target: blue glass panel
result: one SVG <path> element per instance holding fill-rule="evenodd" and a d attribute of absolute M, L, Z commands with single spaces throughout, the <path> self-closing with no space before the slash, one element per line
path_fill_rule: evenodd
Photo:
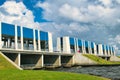
<path fill-rule="evenodd" d="M 112 52 L 114 52 L 114 48 L 112 46 Z"/>
<path fill-rule="evenodd" d="M 23 27 L 23 36 L 24 38 L 28 38 L 33 39 L 33 29 L 31 29 Z"/>
<path fill-rule="evenodd" d="M 40 31 L 40 40 L 43 40 L 48 41 L 48 32 Z"/>
<path fill-rule="evenodd" d="M 69 38 L 70 42 L 70 45 L 75 45 L 75 43 L 74 38 Z"/>
<path fill-rule="evenodd" d="M 109 45 L 109 50 L 111 50 L 111 47 Z"/>
<path fill-rule="evenodd" d="M 110 46 L 106 46 L 106 50 L 108 51 L 109 47 Z"/>
<path fill-rule="evenodd" d="M 102 46 L 103 50 L 105 50 L 105 46 L 103 44 Z"/>
<path fill-rule="evenodd" d="M 38 30 L 35 30 L 35 37 L 38 41 Z"/>
<path fill-rule="evenodd" d="M 78 40 L 78 46 L 82 46 L 82 40 Z"/>
<path fill-rule="evenodd" d="M 91 48 L 94 48 L 94 44 L 95 43 L 91 42 Z"/>
<path fill-rule="evenodd" d="M 15 26 L 11 24 L 3 23 L 1 23 L 1 26 L 2 34 L 7 35 L 15 36 Z"/>
<path fill-rule="evenodd" d="M 21 35 L 21 30 L 20 26 L 17 26 L 17 36 L 20 37 Z"/>
<path fill-rule="evenodd" d="M 89 42 L 87 41 L 85 41 L 85 47 L 89 47 Z"/>

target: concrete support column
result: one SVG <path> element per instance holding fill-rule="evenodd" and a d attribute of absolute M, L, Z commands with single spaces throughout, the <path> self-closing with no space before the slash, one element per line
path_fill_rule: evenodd
<path fill-rule="evenodd" d="M 83 42 L 83 54 L 86 54 L 85 43 L 84 39 L 82 42 Z"/>
<path fill-rule="evenodd" d="M 99 50 L 98 48 L 99 52 L 98 50 L 99 55 L 103 55 L 103 51 L 102 44 L 99 44 L 98 46 Z"/>
<path fill-rule="evenodd" d="M 23 43 L 24 45 L 23 40 L 23 27 L 21 25 L 21 50 L 23 50 Z"/>
<path fill-rule="evenodd" d="M 61 49 L 61 39 L 59 38 L 57 38 L 57 51 L 62 52 Z"/>
<path fill-rule="evenodd" d="M 69 37 L 63 37 L 63 52 L 66 53 L 71 53 L 70 48 L 70 42 Z"/>
<path fill-rule="evenodd" d="M 79 50 L 78 43 L 78 39 L 76 37 L 76 52 L 77 54 Z"/>
<path fill-rule="evenodd" d="M 43 57 L 42 59 L 43 56 L 42 55 L 38 55 L 39 57 L 37 62 L 35 66 L 36 68 L 40 68 L 43 67 Z"/>
<path fill-rule="evenodd" d="M 94 45 L 94 54 L 97 55 L 97 48 L 95 42 Z"/>
<path fill-rule="evenodd" d="M 34 51 L 36 51 L 36 38 L 35 33 L 35 29 L 33 29 L 33 37 L 34 35 L 33 39 Z"/>
<path fill-rule="evenodd" d="M 41 66 L 44 67 L 44 55 L 42 54 L 41 56 L 42 62 Z"/>
<path fill-rule="evenodd" d="M 38 29 L 38 50 L 41 51 L 40 40 L 40 31 Z"/>
<path fill-rule="evenodd" d="M 18 53 L 15 60 L 15 62 L 18 66 L 22 65 L 20 64 L 21 62 L 21 55 L 22 54 Z"/>
<path fill-rule="evenodd" d="M 52 34 L 48 32 L 48 40 L 49 52 L 53 52 L 53 45 L 52 38 Z"/>
<path fill-rule="evenodd" d="M 1 20 L 0 23 L 0 50 L 2 47 L 2 31 Z"/>
<path fill-rule="evenodd" d="M 92 54 L 91 46 L 91 42 L 89 40 L 88 43 L 89 47 L 88 45 L 89 54 Z"/>
<path fill-rule="evenodd" d="M 74 43 L 75 41 L 74 45 L 75 49 L 75 53 L 79 52 L 77 50 L 77 42 L 75 37 L 74 39 Z"/>
<path fill-rule="evenodd" d="M 59 55 L 59 66 L 61 66 L 61 55 Z"/>
<path fill-rule="evenodd" d="M 17 31 L 17 25 L 15 25 L 15 48 L 17 51 L 18 47 L 18 42 Z"/>

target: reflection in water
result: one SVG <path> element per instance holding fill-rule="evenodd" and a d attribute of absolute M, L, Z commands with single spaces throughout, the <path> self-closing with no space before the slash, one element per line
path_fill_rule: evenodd
<path fill-rule="evenodd" d="M 111 78 L 113 80 L 120 80 L 120 66 L 102 66 L 100 67 L 79 67 L 65 68 L 59 68 L 55 70 L 60 71 L 64 71 L 69 72 L 82 73 L 89 74 L 93 75 L 100 76 L 108 78 Z"/>

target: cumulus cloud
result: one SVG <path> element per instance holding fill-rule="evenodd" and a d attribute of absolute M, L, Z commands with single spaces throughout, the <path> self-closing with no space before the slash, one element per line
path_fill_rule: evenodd
<path fill-rule="evenodd" d="M 68 35 L 69 33 L 69 36 L 73 36 L 87 40 L 94 41 L 97 43 L 102 43 L 111 45 L 115 46 L 116 49 L 119 49 L 120 46 L 117 45 L 120 44 L 120 43 L 116 43 L 120 40 L 118 38 L 117 35 L 120 34 L 119 32 L 120 18 L 120 10 L 119 12 L 120 4 L 119 6 L 120 2 L 119 0 L 91 0 L 93 1 L 87 0 L 66 0 L 59 1 L 57 0 L 53 0 L 51 3 L 51 0 L 47 0 L 44 2 L 38 2 L 36 5 L 36 7 L 39 7 L 44 9 L 43 14 L 43 18 L 47 20 L 52 21 L 51 23 L 47 23 L 43 26 L 41 23 L 41 28 L 49 31 L 45 26 L 47 27 L 48 25 L 49 27 L 51 26 L 53 27 L 54 25 L 54 29 L 50 30 L 51 31 L 56 33 L 60 36 Z M 118 39 L 113 40 L 110 39 L 113 39 L 116 38 Z M 51 24 L 53 25 L 50 25 Z"/>
<path fill-rule="evenodd" d="M 0 7 L 0 20 L 4 22 L 15 24 L 17 24 L 23 26 L 34 28 L 38 28 L 39 24 L 39 23 L 36 22 L 35 24 L 34 20 L 34 16 L 32 12 L 33 11 L 28 10 L 24 4 L 22 3 L 24 2 L 18 2 L 18 3 L 14 1 L 7 1 L 2 5 Z"/>

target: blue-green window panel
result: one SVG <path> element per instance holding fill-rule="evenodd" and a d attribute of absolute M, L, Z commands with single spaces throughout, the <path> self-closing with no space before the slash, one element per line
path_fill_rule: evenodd
<path fill-rule="evenodd" d="M 94 44 L 95 43 L 91 42 L 91 48 L 94 48 Z"/>
<path fill-rule="evenodd" d="M 75 45 L 75 43 L 74 38 L 69 38 L 70 42 L 70 45 Z"/>
<path fill-rule="evenodd" d="M 20 37 L 21 37 L 21 27 L 19 26 L 17 26 L 17 36 Z"/>
<path fill-rule="evenodd" d="M 1 25 L 2 34 L 6 35 L 15 36 L 15 26 L 11 24 L 5 23 L 2 22 Z"/>
<path fill-rule="evenodd" d="M 24 27 L 23 28 L 23 36 L 24 38 L 28 38 L 33 39 L 33 29 L 28 28 Z"/>
<path fill-rule="evenodd" d="M 78 46 L 83 46 L 82 41 L 83 40 L 79 40 L 78 38 Z"/>
<path fill-rule="evenodd" d="M 40 40 L 43 40 L 48 41 L 48 32 L 40 31 Z"/>
<path fill-rule="evenodd" d="M 85 41 L 85 47 L 89 47 L 89 42 L 87 41 Z"/>
<path fill-rule="evenodd" d="M 102 49 L 105 50 L 106 50 L 105 46 L 103 45 L 102 44 Z"/>
<path fill-rule="evenodd" d="M 109 47 L 110 46 L 106 45 L 106 49 L 108 52 L 109 48 Z"/>
<path fill-rule="evenodd" d="M 35 37 L 38 41 L 38 30 L 35 30 Z"/>

